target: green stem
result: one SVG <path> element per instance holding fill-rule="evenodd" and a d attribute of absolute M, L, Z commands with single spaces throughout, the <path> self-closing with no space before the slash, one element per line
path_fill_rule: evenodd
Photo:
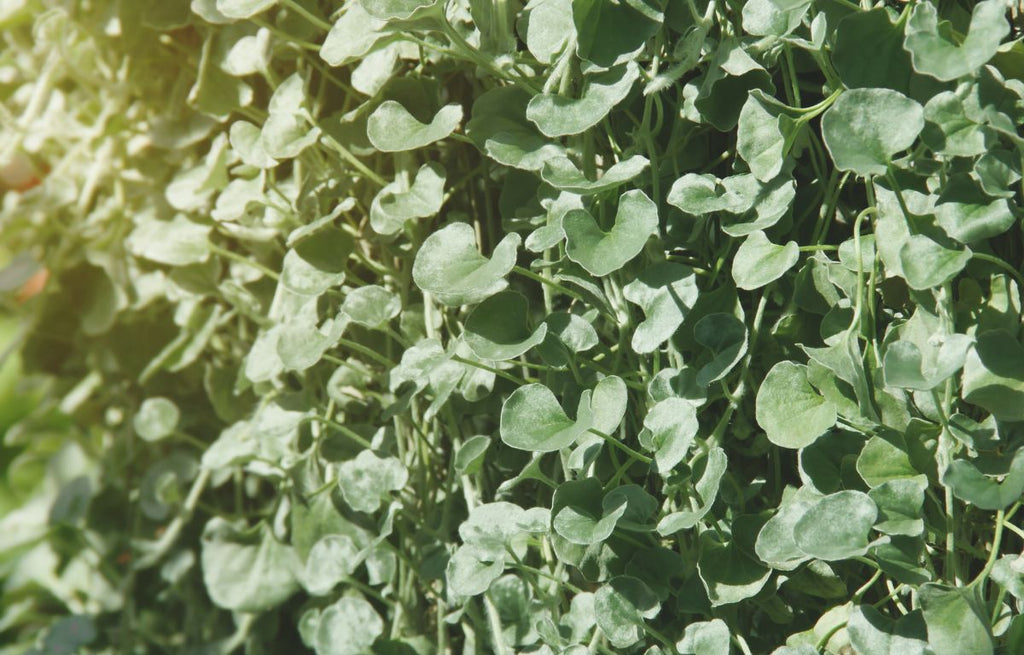
<path fill-rule="evenodd" d="M 386 186 L 389 182 L 369 168 L 352 153 L 331 136 L 321 129 L 322 133 L 321 137 L 324 143 L 334 150 L 362 174 L 367 179 L 382 187 Z"/>
<path fill-rule="evenodd" d="M 623 451 L 633 458 L 649 465 L 653 462 L 652 458 L 646 456 L 633 449 L 614 437 L 593 428 L 589 428 L 588 431 L 600 437 L 607 442 Z"/>
<path fill-rule="evenodd" d="M 1018 270 L 1006 262 L 998 258 L 986 253 L 972 252 L 972 258 L 992 264 L 1000 268 L 1005 271 L 1013 277 L 1021 288 L 1024 288 L 1024 275 Z"/>
<path fill-rule="evenodd" d="M 997 510 L 995 521 L 995 530 L 989 556 L 983 569 L 973 581 L 967 586 L 974 587 L 983 585 L 988 578 L 997 560 L 1001 544 L 1004 526 L 1008 517 L 1013 515 L 1021 505 L 1021 501 L 1017 501 L 1011 508 L 1009 512 L 1002 510 Z"/>
<path fill-rule="evenodd" d="M 317 415 L 313 415 L 306 420 L 311 421 L 317 421 L 334 429 L 366 449 L 372 449 L 372 444 L 360 435 L 346 426 L 328 418 Z"/>
<path fill-rule="evenodd" d="M 209 243 L 208 246 L 211 252 L 227 259 L 229 259 L 241 264 L 249 266 L 258 270 L 271 279 L 275 281 L 279 281 L 280 277 L 278 273 L 268 268 L 254 259 L 251 259 L 243 255 L 227 249 L 213 243 Z"/>
<path fill-rule="evenodd" d="M 497 376 L 507 380 L 519 386 L 523 386 L 530 383 L 526 380 L 518 377 L 503 370 L 483 364 L 479 362 L 457 355 L 452 355 L 451 360 L 489 372 Z"/>
<path fill-rule="evenodd" d="M 579 294 L 556 282 L 527 269 L 519 266 L 514 266 L 512 271 L 518 274 L 548 286 L 568 296 L 577 300 L 583 300 Z"/>
<path fill-rule="evenodd" d="M 294 0 L 280 0 L 281 4 L 303 17 L 312 24 L 326 31 L 330 31 L 333 26 L 321 18 L 313 14 L 299 3 Z"/>

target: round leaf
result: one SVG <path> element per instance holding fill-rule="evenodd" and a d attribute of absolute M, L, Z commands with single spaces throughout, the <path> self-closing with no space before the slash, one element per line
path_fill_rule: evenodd
<path fill-rule="evenodd" d="M 502 441 L 511 447 L 534 452 L 551 452 L 569 446 L 587 431 L 589 423 L 573 421 L 567 416 L 550 389 L 541 384 L 530 384 L 517 388 L 503 404 L 500 416 L 500 434 Z"/>
<path fill-rule="evenodd" d="M 369 602 L 360 597 L 345 596 L 323 610 L 315 634 L 315 648 L 317 655 L 360 655 L 368 650 L 383 632 L 384 624 L 378 613 Z"/>
<path fill-rule="evenodd" d="M 801 448 L 810 444 L 835 424 L 837 417 L 836 407 L 815 391 L 808 382 L 805 366 L 789 361 L 783 361 L 775 365 L 766 376 L 758 391 L 756 399 L 756 419 L 772 443 L 785 448 Z"/>
<path fill-rule="evenodd" d="M 847 559 L 865 554 L 869 544 L 869 533 L 877 518 L 878 508 L 868 495 L 857 491 L 841 491 L 822 498 L 805 512 L 797 521 L 794 527 L 795 540 L 798 547 L 809 556 L 828 561 Z"/>
<path fill-rule="evenodd" d="M 371 329 L 378 329 L 385 325 L 401 311 L 401 300 L 396 294 L 378 285 L 368 285 L 354 289 L 347 294 L 340 310 L 354 322 Z"/>
<path fill-rule="evenodd" d="M 162 397 L 155 397 L 144 400 L 133 420 L 133 425 L 137 434 L 146 441 L 155 441 L 168 436 L 176 429 L 180 416 L 179 408 L 169 399 Z"/>

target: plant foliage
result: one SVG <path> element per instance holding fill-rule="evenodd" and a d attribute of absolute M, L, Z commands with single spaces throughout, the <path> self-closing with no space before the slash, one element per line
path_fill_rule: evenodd
<path fill-rule="evenodd" d="M 0 653 L 533 653 L 981 655 L 1024 653 L 1024 533 L 1018 525 L 1024 485 L 1024 237 L 1021 220 L 1024 101 L 1024 54 L 1015 2 L 797 0 L 8 0 L 0 3 L 0 307 L 0 461 Z"/>

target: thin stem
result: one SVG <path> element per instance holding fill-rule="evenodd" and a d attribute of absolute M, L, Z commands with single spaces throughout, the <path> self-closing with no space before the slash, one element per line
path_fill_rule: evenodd
<path fill-rule="evenodd" d="M 974 587 L 983 585 L 988 578 L 997 560 L 1000 548 L 1007 513 L 1003 510 L 998 510 L 996 514 L 995 523 L 995 530 L 990 551 L 989 556 L 983 569 L 973 581 L 967 586 Z M 1009 513 L 1011 516 L 1020 507 L 1021 501 L 1017 501 L 1012 507 Z"/>
<path fill-rule="evenodd" d="M 317 421 L 334 429 L 364 448 L 369 449 L 373 448 L 372 444 L 356 432 L 344 425 L 328 418 L 317 415 L 308 417 L 308 421 Z"/>
<path fill-rule="evenodd" d="M 526 380 L 518 377 L 503 370 L 483 364 L 479 362 L 457 355 L 452 355 L 451 360 L 489 372 L 490 372 L 517 385 L 522 386 L 530 383 Z"/>
<path fill-rule="evenodd" d="M 646 456 L 633 449 L 617 439 L 594 428 L 589 428 L 588 431 L 600 437 L 607 442 L 620 449 L 632 457 L 649 465 L 653 462 L 652 458 Z"/>
<path fill-rule="evenodd" d="M 577 300 L 583 300 L 579 294 L 556 282 L 527 269 L 519 266 L 514 266 L 512 270 L 514 272 L 543 284 L 547 285 L 556 290 Z"/>
<path fill-rule="evenodd" d="M 275 281 L 279 281 L 280 277 L 278 273 L 272 270 L 255 260 L 217 245 L 209 242 L 208 246 L 211 252 L 218 255 L 244 265 L 247 265 L 258 270 L 271 279 Z"/>
<path fill-rule="evenodd" d="M 386 186 L 389 182 L 369 168 L 352 153 L 331 136 L 325 132 L 322 131 L 321 137 L 324 143 L 339 154 L 354 167 L 367 179 L 382 187 Z"/>
<path fill-rule="evenodd" d="M 326 31 L 331 30 L 333 26 L 321 18 L 311 13 L 311 12 L 294 0 L 280 0 L 282 5 L 302 16 L 312 24 Z"/>
<path fill-rule="evenodd" d="M 1020 287 L 1024 289 L 1024 275 L 1008 263 L 998 258 L 986 253 L 972 252 L 972 258 L 992 264 L 1002 269 L 1011 275 L 1017 282 Z"/>

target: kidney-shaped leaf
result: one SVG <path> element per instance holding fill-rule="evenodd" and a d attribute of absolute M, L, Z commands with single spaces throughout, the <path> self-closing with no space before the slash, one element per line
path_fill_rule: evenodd
<path fill-rule="evenodd" d="M 378 329 L 385 325 L 401 311 L 401 301 L 398 295 L 378 285 L 366 285 L 352 290 L 347 294 L 340 310 L 354 322 L 371 329 Z"/>
<path fill-rule="evenodd" d="M 847 629 L 850 636 L 850 641 L 856 652 L 865 655 L 925 655 L 929 652 L 927 630 L 921 612 L 917 610 L 897 620 L 888 619 L 870 605 L 858 605 L 851 611 Z"/>
<path fill-rule="evenodd" d="M 910 147 L 924 127 L 923 108 L 919 103 L 896 91 L 879 88 L 846 90 L 825 113 L 821 122 L 823 138 L 837 168 L 864 176 L 884 174 L 892 156 Z"/>
<path fill-rule="evenodd" d="M 795 241 L 790 241 L 782 246 L 772 243 L 762 231 L 757 231 L 750 234 L 740 246 L 735 255 L 732 266 L 732 276 L 738 287 L 747 290 L 757 289 L 776 280 L 796 264 L 799 258 L 799 247 Z"/>
<path fill-rule="evenodd" d="M 974 596 L 974 588 L 961 588 L 926 582 L 918 588 L 918 597 L 927 628 L 928 644 L 935 655 L 991 655 L 994 651 L 986 608 Z"/>
<path fill-rule="evenodd" d="M 502 291 L 486 299 L 475 308 L 466 320 L 464 334 L 465 341 L 474 354 L 481 358 L 496 361 L 506 360 L 515 358 L 541 343 L 547 334 L 547 323 L 540 323 L 534 330 L 529 327 L 528 302 L 525 296 L 515 291 Z"/>
<path fill-rule="evenodd" d="M 652 352 L 673 335 L 697 300 L 699 292 L 693 270 L 685 266 L 669 262 L 660 262 L 643 271 L 640 275 L 623 288 L 623 295 L 630 302 L 640 306 L 646 317 L 636 328 L 631 339 L 632 350 L 640 354 Z"/>
<path fill-rule="evenodd" d="M 601 177 L 595 180 L 588 179 L 569 158 L 556 158 L 545 163 L 541 175 L 545 182 L 560 190 L 583 195 L 591 195 L 618 187 L 634 178 L 644 171 L 649 164 L 648 158 L 639 155 L 635 155 L 629 158 L 614 164 L 605 171 Z"/>
<path fill-rule="evenodd" d="M 1006 330 L 998 329 L 984 332 L 979 335 L 974 349 L 969 352 L 964 366 L 962 396 L 965 401 L 983 408 L 992 413 L 997 419 L 1009 421 L 1024 421 L 1024 346 Z"/>
<path fill-rule="evenodd" d="M 208 522 L 203 530 L 201 558 L 204 582 L 211 599 L 218 607 L 241 612 L 261 612 L 278 606 L 299 589 L 294 573 L 300 566 L 298 557 L 292 548 L 278 541 L 264 524 L 249 530 L 242 530 L 222 518 L 216 517 Z"/>
<path fill-rule="evenodd" d="M 1019 499 L 1024 491 L 1024 448 L 1018 450 L 1010 462 L 1008 469 L 999 471 L 1000 481 L 983 473 L 976 464 L 969 460 L 957 459 L 951 462 L 942 478 L 942 482 L 951 489 L 955 496 L 981 509 L 991 511 L 1004 509 Z"/>
<path fill-rule="evenodd" d="M 557 137 L 578 134 L 594 126 L 610 112 L 612 108 L 624 99 L 639 76 L 639 68 L 634 62 L 589 77 L 579 100 L 553 94 L 538 94 L 530 100 L 526 110 L 526 117 L 534 123 L 543 134 L 550 137 Z"/>
<path fill-rule="evenodd" d="M 641 190 L 630 190 L 620 196 L 614 224 L 609 232 L 603 231 L 590 213 L 585 210 L 571 210 L 563 216 L 562 224 L 566 237 L 566 253 L 571 260 L 581 265 L 593 275 L 600 277 L 619 269 L 641 252 L 647 240 L 658 228 L 657 206 Z"/>
<path fill-rule="evenodd" d="M 572 480 L 564 482 L 555 490 L 552 501 L 552 529 L 571 543 L 588 546 L 602 542 L 610 536 L 619 520 L 628 509 L 624 498 L 619 498 L 617 503 L 602 503 L 604 494 L 600 482 L 595 478 L 585 478 L 581 480 Z"/>
<path fill-rule="evenodd" d="M 420 123 L 402 104 L 392 100 L 386 100 L 377 107 L 369 117 L 367 123 L 367 136 L 375 148 L 385 152 L 397 152 L 418 149 L 448 136 L 459 126 L 463 116 L 462 106 L 455 104 L 443 106 L 428 124 Z"/>
<path fill-rule="evenodd" d="M 654 618 L 660 610 L 660 605 L 657 597 L 651 589 L 639 579 L 629 576 L 617 576 L 606 583 L 594 594 L 594 609 L 598 625 L 611 644 L 617 648 L 626 648 L 644 636 L 643 620 Z"/>
<path fill-rule="evenodd" d="M 476 303 L 504 289 L 508 285 L 504 277 L 515 265 L 518 247 L 521 239 L 517 233 L 509 233 L 495 247 L 490 260 L 478 253 L 475 232 L 470 225 L 463 223 L 453 223 L 431 234 L 423 243 L 415 259 L 412 272 L 414 281 L 420 289 L 430 293 L 446 305 L 457 306 Z"/>
<path fill-rule="evenodd" d="M 500 416 L 500 435 L 503 442 L 516 449 L 538 452 L 551 452 L 569 446 L 587 431 L 590 425 L 588 420 L 571 420 L 566 414 L 551 390 L 541 384 L 530 384 L 517 388 L 503 404 Z"/>
<path fill-rule="evenodd" d="M 667 398 L 654 405 L 644 418 L 644 431 L 640 436 L 641 443 L 654 452 L 655 460 L 659 473 L 666 474 L 682 461 L 689 451 L 697 434 L 699 427 L 695 406 L 690 402 L 681 398 Z"/>
<path fill-rule="evenodd" d="M 419 168 L 411 185 L 399 180 L 394 181 L 380 190 L 371 203 L 370 214 L 370 224 L 374 231 L 383 235 L 391 235 L 400 231 L 408 220 L 431 216 L 437 213 L 442 206 L 446 173 L 442 166 L 435 162 L 428 162 Z"/>
<path fill-rule="evenodd" d="M 938 11 L 931 2 L 917 3 L 907 23 L 904 47 L 910 52 L 914 68 L 918 71 L 944 81 L 954 80 L 975 71 L 995 55 L 1003 38 L 1010 32 L 1010 26 L 1005 17 L 1006 3 L 999 0 L 985 0 L 974 5 L 968 32 L 962 43 L 958 44 L 952 41 L 939 26 Z"/>
<path fill-rule="evenodd" d="M 697 383 L 705 387 L 721 379 L 740 361 L 747 350 L 747 332 L 745 324 L 733 315 L 719 312 L 705 315 L 694 326 L 694 339 L 712 352 L 713 359 L 701 368 L 697 376 Z"/>

